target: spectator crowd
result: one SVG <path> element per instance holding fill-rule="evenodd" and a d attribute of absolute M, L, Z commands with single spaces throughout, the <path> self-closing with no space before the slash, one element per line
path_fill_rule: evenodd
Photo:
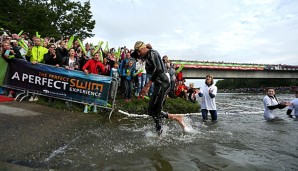
<path fill-rule="evenodd" d="M 27 33 L 11 34 L 9 30 L 2 30 L 2 34 L 0 37 L 0 50 L 1 58 L 8 61 L 12 58 L 17 58 L 21 60 L 25 60 L 34 64 L 40 63 L 50 65 L 57 67 L 62 67 L 68 70 L 78 70 L 84 72 L 86 75 L 90 73 L 104 75 L 115 78 L 111 83 L 109 97 L 113 99 L 117 95 L 123 96 L 124 101 L 129 103 L 132 99 L 132 95 L 141 100 L 145 97 L 140 96 L 140 92 L 151 76 L 150 74 L 146 72 L 146 62 L 132 49 L 130 49 L 125 46 L 118 48 L 103 48 L 101 47 L 102 43 L 96 46 L 90 43 L 82 44 L 79 39 L 75 39 L 67 36 L 57 41 L 51 37 L 46 37 L 42 38 L 38 35 L 31 36 Z M 171 89 L 167 97 L 173 98 L 180 97 L 190 101 L 195 102 L 195 90 L 192 83 L 189 86 L 185 85 L 185 79 L 183 78 L 182 71 L 176 67 L 165 54 L 162 59 L 164 63 L 167 73 L 171 83 Z M 0 87 L 0 94 L 6 93 L 15 96 L 14 91 Z M 150 99 L 154 85 L 152 85 L 147 95 Z M 38 100 L 37 96 L 32 95 L 29 101 L 36 101 Z M 149 43 L 147 47 L 152 48 Z"/>

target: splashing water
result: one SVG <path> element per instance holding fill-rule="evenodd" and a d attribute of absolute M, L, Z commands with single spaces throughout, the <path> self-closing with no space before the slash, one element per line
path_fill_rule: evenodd
<path fill-rule="evenodd" d="M 285 119 L 283 121 L 272 123 L 265 122 L 262 115 L 263 109 L 262 99 L 264 95 L 222 94 L 218 94 L 217 98 L 218 106 L 218 123 L 209 122 L 201 122 L 201 116 L 196 115 L 184 116 L 184 122 L 186 126 L 183 130 L 179 124 L 175 121 L 163 119 L 163 133 L 159 137 L 155 131 L 154 123 L 151 118 L 132 118 L 120 116 L 111 120 L 110 124 L 103 121 L 97 127 L 85 132 L 78 133 L 78 138 L 55 150 L 44 160 L 49 164 L 49 168 L 57 168 L 63 170 L 298 170 L 297 157 L 297 146 L 298 132 L 297 122 L 288 119 L 285 113 L 286 109 L 282 110 L 278 110 L 277 115 Z"/>

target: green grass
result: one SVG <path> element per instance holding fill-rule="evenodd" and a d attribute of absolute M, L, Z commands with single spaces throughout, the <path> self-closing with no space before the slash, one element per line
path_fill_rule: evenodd
<path fill-rule="evenodd" d="M 164 106 L 163 111 L 164 111 L 175 114 L 179 114 L 192 113 L 199 112 L 199 107 L 198 103 L 193 103 L 184 99 L 180 98 L 168 98 Z M 138 99 L 135 97 L 133 97 L 131 102 L 125 102 L 124 97 L 120 96 L 116 98 L 115 107 L 115 111 L 121 110 L 129 113 L 138 114 L 144 114 L 148 113 L 146 112 L 148 107 L 149 99 Z M 48 101 L 48 97 L 39 96 L 39 100 L 36 103 L 47 106 L 56 108 L 57 109 L 66 110 L 70 110 L 76 112 L 82 112 L 83 114 L 84 105 L 82 104 L 72 102 L 71 109 L 66 105 L 64 100 L 55 99 L 53 103 L 49 103 Z M 98 108 L 101 114 L 106 112 L 107 113 L 110 111 Z M 112 104 L 111 102 L 108 103 Z"/>

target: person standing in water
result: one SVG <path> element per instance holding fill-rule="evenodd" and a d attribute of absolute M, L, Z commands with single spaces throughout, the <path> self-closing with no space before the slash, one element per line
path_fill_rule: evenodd
<path fill-rule="evenodd" d="M 202 118 L 203 122 L 207 122 L 208 118 L 208 112 L 210 112 L 212 121 L 215 122 L 217 122 L 217 110 L 215 101 L 215 97 L 217 94 L 217 87 L 214 85 L 213 76 L 209 74 L 206 77 L 204 87 L 200 90 L 196 90 L 197 96 L 198 96 L 202 98 L 201 102 L 200 106 L 201 105 Z M 198 97 L 197 98 L 198 100 Z"/>
<path fill-rule="evenodd" d="M 176 120 L 184 129 L 185 127 L 182 116 L 178 116 L 173 114 L 169 114 L 163 111 L 162 112 L 162 108 L 168 93 L 170 89 L 170 81 L 167 76 L 165 71 L 164 64 L 159 53 L 151 48 L 147 47 L 145 43 L 141 41 L 137 41 L 134 46 L 134 50 L 138 53 L 138 55 L 143 57 L 146 62 L 145 67 L 146 65 L 146 72 L 152 75 L 149 81 L 143 88 L 140 93 L 141 96 L 144 96 L 148 91 L 153 82 L 154 84 L 154 89 L 151 97 L 149 103 L 148 111 L 148 115 L 152 116 L 154 121 L 156 130 L 159 135 L 161 135 L 162 131 L 161 119 L 166 118 Z"/>
<path fill-rule="evenodd" d="M 267 88 L 267 94 L 263 99 L 264 109 L 265 107 L 264 114 L 264 118 L 268 121 L 280 120 L 280 118 L 275 116 L 274 114 L 274 110 L 277 109 L 282 109 L 292 104 L 288 102 L 279 102 L 275 95 L 275 91 L 274 88 Z"/>
<path fill-rule="evenodd" d="M 295 118 L 297 121 L 298 117 L 298 90 L 295 91 L 295 96 L 296 98 L 291 101 L 287 111 L 287 115 L 291 118 L 293 118 L 293 115 L 291 114 L 293 109 L 294 111 Z"/>

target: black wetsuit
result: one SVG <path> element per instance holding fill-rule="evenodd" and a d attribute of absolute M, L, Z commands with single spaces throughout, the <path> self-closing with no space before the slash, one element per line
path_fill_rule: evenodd
<path fill-rule="evenodd" d="M 152 116 L 154 121 L 156 125 L 156 129 L 160 134 L 161 132 L 161 118 L 166 117 L 168 115 L 164 112 L 162 112 L 162 107 L 165 101 L 167 95 L 170 89 L 170 82 L 166 74 L 164 64 L 158 52 L 154 50 L 150 49 L 147 53 L 144 58 L 146 61 L 146 71 L 147 73 L 152 75 L 151 79 L 150 79 L 154 84 L 154 89 L 152 95 L 150 99 L 148 110 L 148 115 Z"/>

